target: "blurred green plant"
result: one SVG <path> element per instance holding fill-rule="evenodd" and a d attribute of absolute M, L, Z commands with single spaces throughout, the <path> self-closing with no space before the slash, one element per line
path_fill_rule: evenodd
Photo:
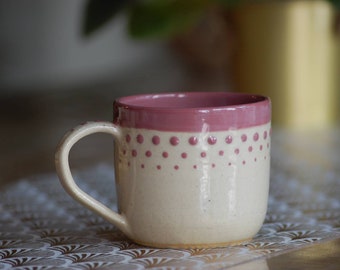
<path fill-rule="evenodd" d="M 122 12 L 126 12 L 128 20 L 128 32 L 131 37 L 136 39 L 157 38 L 167 38 L 183 32 L 188 29 L 193 25 L 209 10 L 216 8 L 228 9 L 236 5 L 252 2 L 277 1 L 293 1 L 291 0 L 89 0 L 86 5 L 85 10 L 83 27 L 82 31 L 84 36 L 89 36 L 91 35 Z M 339 9 L 340 7 L 340 0 L 327 0 Z"/>

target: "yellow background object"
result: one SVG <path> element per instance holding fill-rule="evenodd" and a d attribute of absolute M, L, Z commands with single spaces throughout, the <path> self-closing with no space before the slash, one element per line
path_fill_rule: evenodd
<path fill-rule="evenodd" d="M 312 1 L 279 1 L 245 5 L 236 10 L 234 15 L 237 39 L 237 54 L 235 60 L 235 86 L 239 91 L 246 92 L 262 93 L 271 97 L 273 106 L 273 124 L 296 129 L 321 128 L 331 126 L 336 122 L 338 97 L 339 90 L 336 85 L 340 74 L 336 68 L 338 60 L 336 51 L 335 10 L 328 2 L 320 0 Z"/>

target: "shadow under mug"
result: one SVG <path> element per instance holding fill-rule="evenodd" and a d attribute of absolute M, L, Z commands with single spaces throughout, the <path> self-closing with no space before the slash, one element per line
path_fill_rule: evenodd
<path fill-rule="evenodd" d="M 222 92 L 190 92 L 186 93 L 170 93 L 138 95 L 119 98 L 114 103 L 114 122 L 91 122 L 78 126 L 64 136 L 57 149 L 56 156 L 56 169 L 62 185 L 73 198 L 117 227 L 130 239 L 140 244 L 156 247 L 183 248 L 224 246 L 250 239 L 258 232 L 262 225 L 266 214 L 269 187 L 271 118 L 271 104 L 269 98 L 256 95 Z M 76 184 L 72 176 L 69 165 L 69 151 L 76 142 L 86 136 L 98 132 L 110 133 L 114 138 L 115 178 L 118 201 L 118 212 L 113 211 L 80 189 Z"/>

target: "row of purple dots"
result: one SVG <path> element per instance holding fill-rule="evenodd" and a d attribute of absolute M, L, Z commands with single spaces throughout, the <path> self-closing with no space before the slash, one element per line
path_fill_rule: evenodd
<path fill-rule="evenodd" d="M 178 170 L 180 169 L 179 165 L 175 165 L 174 164 L 173 169 Z M 160 165 L 156 165 L 156 169 L 159 170 L 163 169 L 162 168 L 162 166 Z M 143 163 L 139 166 L 143 169 L 145 169 L 145 167 L 146 167 L 144 163 Z M 212 163 L 211 166 L 211 168 L 216 168 L 216 164 L 214 163 Z M 193 169 L 198 169 L 198 166 L 197 165 L 193 165 Z M 246 165 L 246 161 L 244 159 L 242 162 L 243 165 Z M 229 162 L 225 165 L 230 166 L 233 164 L 230 162 Z M 254 162 L 257 162 L 257 158 L 254 158 Z M 132 163 L 128 162 L 128 166 L 131 166 L 131 164 Z M 264 156 L 265 161 L 267 158 L 267 156 Z"/>
<path fill-rule="evenodd" d="M 132 157 L 136 157 L 138 154 L 137 150 L 135 149 L 134 148 L 131 152 Z M 145 153 L 146 158 L 147 157 L 151 157 L 152 156 L 152 152 L 149 150 L 148 149 Z M 163 158 L 168 158 L 169 154 L 169 153 L 165 151 L 161 153 Z M 189 156 L 188 155 L 186 152 L 182 152 L 181 155 L 182 158 L 185 159 Z M 204 151 L 200 153 L 200 156 L 203 158 L 207 156 L 207 153 Z M 239 148 L 236 148 L 234 151 L 234 152 L 237 156 L 240 152 Z M 218 152 L 219 156 L 224 156 L 224 152 L 225 151 L 221 150 Z M 252 147 L 254 146 L 249 146 L 248 148 L 248 152 L 252 152 L 254 148 Z M 262 151 L 264 147 L 262 146 L 264 145 L 260 145 L 259 148 L 260 151 Z M 123 154 L 126 155 L 128 151 L 124 150 L 123 150 Z M 267 143 L 267 148 L 269 148 L 269 143 Z"/>
<path fill-rule="evenodd" d="M 180 139 L 176 136 L 172 136 L 169 140 L 170 144 L 174 146 L 178 145 L 180 143 Z M 192 145 L 196 145 L 199 141 L 198 137 L 194 136 L 191 136 L 188 140 L 189 144 Z M 217 137 L 210 135 L 207 140 L 208 144 L 213 145 L 217 143 Z M 154 145 L 159 145 L 161 141 L 160 137 L 158 135 L 154 135 L 151 140 Z M 141 145 L 144 141 L 144 136 L 140 134 L 139 133 L 136 137 L 136 141 Z M 233 140 L 233 136 L 229 135 L 224 139 L 227 144 L 231 144 Z M 260 136 L 258 132 L 257 132 L 253 134 L 253 141 L 256 142 L 259 140 Z M 248 140 L 248 136 L 246 134 L 242 134 L 241 136 L 241 140 L 242 142 L 246 142 Z M 131 137 L 128 133 L 125 137 L 126 142 L 129 143 L 131 142 Z M 268 135 L 268 131 L 264 131 L 263 134 L 263 139 L 267 139 Z M 271 133 L 270 131 L 269 134 Z"/>

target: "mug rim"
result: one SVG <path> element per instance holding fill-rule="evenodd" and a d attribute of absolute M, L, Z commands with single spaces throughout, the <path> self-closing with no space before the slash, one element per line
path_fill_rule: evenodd
<path fill-rule="evenodd" d="M 169 93 L 144 94 L 122 97 L 115 100 L 114 105 L 113 123 L 122 127 L 146 129 L 153 130 L 179 132 L 202 132 L 203 130 L 210 131 L 223 131 L 257 126 L 269 123 L 271 120 L 271 105 L 270 98 L 260 95 L 249 94 L 230 92 L 167 92 Z M 170 105 L 162 106 L 160 98 L 175 98 L 178 106 L 172 106 Z M 180 107 L 178 102 L 181 98 L 186 98 L 186 102 L 193 103 L 197 106 L 185 105 L 183 102 Z M 198 104 L 203 104 L 209 97 L 211 102 L 206 106 L 198 106 Z M 225 98 L 236 99 L 238 102 L 226 103 Z M 208 105 L 215 104 L 215 106 Z"/>

